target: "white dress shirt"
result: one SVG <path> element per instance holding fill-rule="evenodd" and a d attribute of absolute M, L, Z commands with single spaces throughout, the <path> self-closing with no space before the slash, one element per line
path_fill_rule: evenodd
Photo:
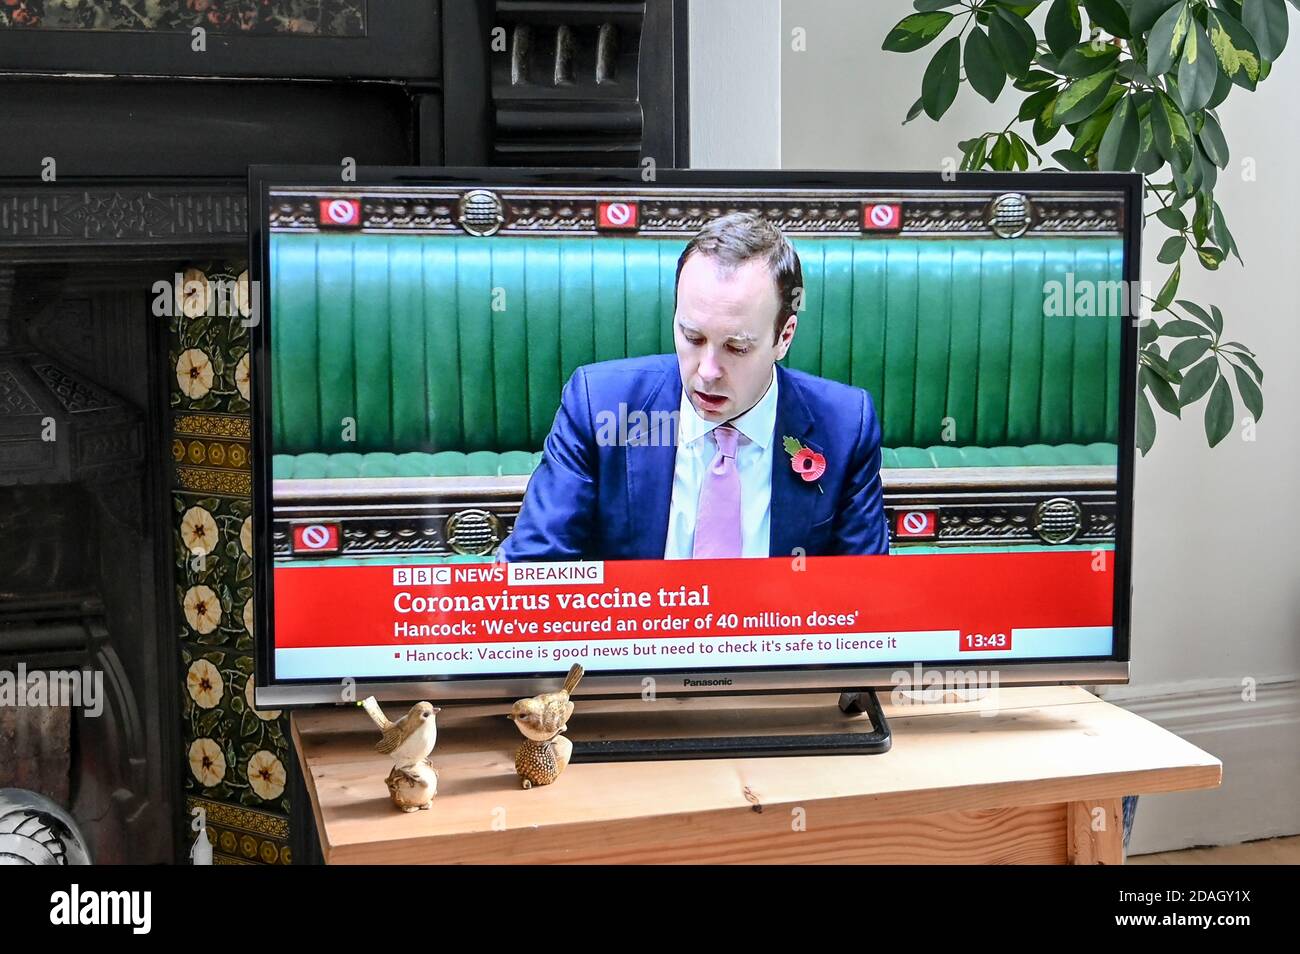
<path fill-rule="evenodd" d="M 742 557 L 768 557 L 770 548 L 770 506 L 778 385 L 774 366 L 770 386 L 755 406 L 730 422 L 740 433 L 735 462 L 739 473 L 741 489 Z M 683 388 L 679 413 L 678 436 L 664 559 L 688 559 L 692 557 L 699 496 L 709 466 L 717 452 L 717 444 L 709 435 L 721 422 L 710 422 L 700 417 Z"/>

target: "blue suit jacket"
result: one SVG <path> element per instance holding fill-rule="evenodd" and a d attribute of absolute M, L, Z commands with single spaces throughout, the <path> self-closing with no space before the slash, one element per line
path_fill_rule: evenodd
<path fill-rule="evenodd" d="M 675 420 L 683 389 L 676 357 L 670 354 L 609 361 L 577 368 L 567 383 L 539 465 L 529 481 L 521 512 L 510 535 L 502 544 L 497 558 L 507 561 L 549 560 L 662 559 L 665 548 L 676 453 L 676 427 L 665 428 L 670 440 L 663 442 L 660 423 Z M 883 554 L 889 551 L 879 472 L 881 432 L 870 395 L 864 390 L 778 366 L 778 395 L 771 489 L 770 556 L 792 555 L 801 547 L 805 555 Z M 817 483 L 806 482 L 792 470 L 790 457 L 780 443 L 788 435 L 825 456 L 826 471 Z M 610 441 L 610 420 L 627 422 L 625 439 Z M 603 441 L 596 438 L 604 422 Z"/>

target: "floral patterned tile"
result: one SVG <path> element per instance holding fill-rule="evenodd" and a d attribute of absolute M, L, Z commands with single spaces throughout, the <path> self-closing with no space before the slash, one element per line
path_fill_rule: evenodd
<path fill-rule="evenodd" d="M 287 732 L 287 718 L 278 710 L 256 710 L 252 703 L 254 682 L 253 657 L 195 644 L 188 644 L 181 647 L 184 687 L 182 701 L 183 733 L 187 767 L 186 794 L 288 815 L 288 774 L 292 754 Z"/>
<path fill-rule="evenodd" d="M 181 686 L 184 788 L 188 807 L 203 806 L 217 864 L 288 863 L 289 772 L 294 770 L 287 715 L 254 709 L 253 529 L 251 487 L 248 330 L 240 317 L 248 313 L 246 274 L 241 265 L 185 269 L 170 333 L 172 442 L 175 482 L 172 492 L 173 571 Z M 213 306 L 218 298 L 237 307 Z"/>
<path fill-rule="evenodd" d="M 173 492 L 175 596 L 180 609 L 181 638 L 208 645 L 226 645 L 238 650 L 251 651 L 253 647 L 252 501 L 246 498 L 207 496 Z"/>
<path fill-rule="evenodd" d="M 213 411 L 246 414 L 250 412 L 250 374 L 249 331 L 246 322 L 251 315 L 247 272 L 241 265 L 205 270 L 190 268 L 181 273 L 181 284 L 174 302 L 162 302 L 175 315 L 171 318 L 170 363 L 173 373 L 170 392 L 170 404 L 176 410 Z"/>

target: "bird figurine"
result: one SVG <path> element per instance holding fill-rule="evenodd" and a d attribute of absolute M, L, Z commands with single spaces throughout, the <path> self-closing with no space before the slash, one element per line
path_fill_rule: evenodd
<path fill-rule="evenodd" d="M 550 784 L 556 780 L 569 762 L 572 754 L 572 743 L 560 733 L 567 731 L 567 722 L 575 709 L 570 697 L 585 672 L 579 664 L 573 664 L 560 690 L 516 701 L 508 717 L 526 739 L 515 752 L 515 766 L 523 788 Z"/>
<path fill-rule="evenodd" d="M 373 696 L 359 703 L 382 732 L 382 737 L 375 747 L 376 751 L 389 755 L 394 764 L 386 780 L 390 796 L 397 807 L 407 812 L 430 808 L 432 799 L 437 792 L 437 772 L 428 760 L 437 740 L 436 714 L 442 710 L 425 701 L 417 703 L 403 716 L 395 722 L 388 719 Z"/>

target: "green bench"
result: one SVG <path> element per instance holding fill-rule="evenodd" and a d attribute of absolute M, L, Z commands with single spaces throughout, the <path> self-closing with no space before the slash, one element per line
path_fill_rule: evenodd
<path fill-rule="evenodd" d="M 403 520 L 424 519 L 405 552 L 488 552 L 507 533 L 571 372 L 583 363 L 672 350 L 674 272 L 684 239 L 424 237 L 278 232 L 272 239 L 273 472 L 282 520 L 276 550 L 287 553 L 288 523 L 336 514 L 356 531 L 350 553 L 404 552 L 362 531 L 404 500 Z M 910 509 L 936 511 L 937 537 L 913 542 L 1046 545 L 1113 540 L 1121 319 L 1045 316 L 1045 283 L 1121 280 L 1123 243 L 1117 238 L 1025 239 L 795 238 L 804 268 L 805 296 L 788 366 L 863 387 L 872 394 L 883 427 L 882 477 L 892 521 Z"/>

